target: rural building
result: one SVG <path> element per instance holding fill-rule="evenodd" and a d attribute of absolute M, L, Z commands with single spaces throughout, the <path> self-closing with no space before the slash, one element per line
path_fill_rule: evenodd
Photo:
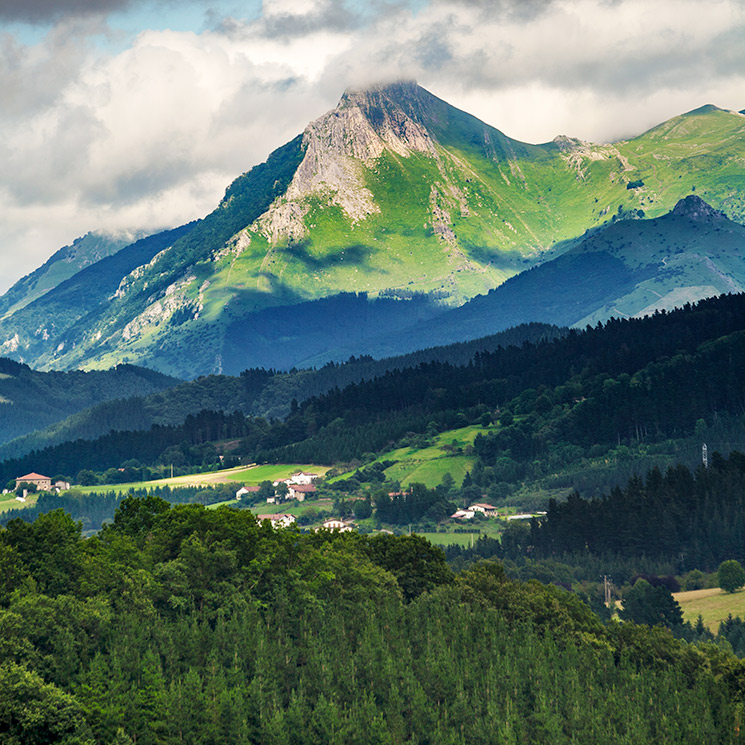
<path fill-rule="evenodd" d="M 455 519 L 464 520 L 473 519 L 475 515 L 474 511 L 470 509 L 460 509 L 451 515 L 451 518 Z"/>
<path fill-rule="evenodd" d="M 52 486 L 57 492 L 69 490 L 71 487 L 71 483 L 61 480 L 56 480 Z"/>
<path fill-rule="evenodd" d="M 475 512 L 479 512 L 489 517 L 498 515 L 497 508 L 492 505 L 485 503 L 475 503 L 470 505 L 469 509 Z"/>
<path fill-rule="evenodd" d="M 294 473 L 289 481 L 290 484 L 305 485 L 312 484 L 313 481 L 319 478 L 319 475 L 314 473 L 302 472 Z"/>
<path fill-rule="evenodd" d="M 257 515 L 258 521 L 269 520 L 274 528 L 281 528 L 288 527 L 295 523 L 296 519 L 294 515 L 279 513 L 277 514 L 261 514 Z"/>
<path fill-rule="evenodd" d="M 235 497 L 237 500 L 241 500 L 244 495 L 249 494 L 255 493 L 259 492 L 260 488 L 259 486 L 244 486 L 237 490 Z"/>
<path fill-rule="evenodd" d="M 295 484 L 289 486 L 288 497 L 302 502 L 308 496 L 316 495 L 316 486 L 308 482 L 308 484 Z"/>
<path fill-rule="evenodd" d="M 51 489 L 51 478 L 33 472 L 16 479 L 16 489 L 23 483 L 32 484 L 36 485 L 39 490 L 47 491 Z"/>
<path fill-rule="evenodd" d="M 330 530 L 336 530 L 340 532 L 348 532 L 353 530 L 352 526 L 344 521 L 336 518 L 332 518 L 323 522 L 322 528 Z"/>

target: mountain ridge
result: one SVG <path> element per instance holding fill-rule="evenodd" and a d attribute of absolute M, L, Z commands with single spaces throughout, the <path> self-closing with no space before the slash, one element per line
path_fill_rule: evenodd
<path fill-rule="evenodd" d="M 228 330 L 254 323 L 257 313 L 349 292 L 377 295 L 391 291 L 425 292 L 452 307 L 494 288 L 516 273 L 539 263 L 552 246 L 571 247 L 586 230 L 594 230 L 621 215 L 661 216 L 692 189 L 733 216 L 745 217 L 745 169 L 740 165 L 745 151 L 745 124 L 741 115 L 710 107 L 674 118 L 631 140 L 601 146 L 566 137 L 541 145 L 522 144 L 410 82 L 346 91 L 336 108 L 310 123 L 304 132 L 231 184 L 215 211 L 146 262 L 124 273 L 111 300 L 89 309 L 84 317 L 39 298 L 32 312 L 19 311 L 0 323 L 0 350 L 42 368 L 107 367 L 122 361 L 144 363 L 184 378 L 223 370 L 229 350 Z M 40 339 L 39 314 L 59 319 Z M 260 356 L 247 363 L 262 365 Z"/>

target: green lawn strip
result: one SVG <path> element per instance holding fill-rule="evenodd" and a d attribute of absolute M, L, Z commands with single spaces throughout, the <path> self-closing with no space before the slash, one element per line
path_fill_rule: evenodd
<path fill-rule="evenodd" d="M 206 506 L 206 509 L 212 510 L 224 506 L 231 506 L 239 504 L 239 500 L 234 499 L 211 504 Z"/>
<path fill-rule="evenodd" d="M 745 589 L 741 589 L 733 593 L 727 593 L 719 588 L 711 588 L 684 592 L 674 594 L 675 599 L 679 602 L 684 614 L 684 620 L 695 623 L 699 614 L 702 616 L 704 623 L 713 633 L 717 632 L 720 622 L 726 619 L 728 615 L 745 617 Z"/>
<path fill-rule="evenodd" d="M 307 464 L 279 464 L 275 465 L 265 465 L 252 467 L 249 471 L 231 474 L 225 481 L 239 482 L 248 485 L 258 485 L 264 481 L 274 481 L 280 479 L 287 478 L 299 471 L 314 473 L 322 476 L 329 470 L 329 466 L 322 466 Z"/>
<path fill-rule="evenodd" d="M 423 536 L 433 544 L 443 546 L 456 544 L 465 547 L 469 547 L 478 540 L 481 534 L 477 533 L 450 533 L 426 532 L 417 534 Z"/>

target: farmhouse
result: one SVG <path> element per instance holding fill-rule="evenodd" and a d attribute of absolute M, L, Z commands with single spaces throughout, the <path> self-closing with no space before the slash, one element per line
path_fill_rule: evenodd
<path fill-rule="evenodd" d="M 292 475 L 291 480 L 290 478 L 289 483 L 293 484 L 302 485 L 310 485 L 315 480 L 319 478 L 318 474 L 306 472 L 301 471 Z"/>
<path fill-rule="evenodd" d="M 297 484 L 289 486 L 288 497 L 291 499 L 296 499 L 299 501 L 304 501 L 307 496 L 316 494 L 316 489 L 315 485 L 309 483 L 307 484 Z"/>
<path fill-rule="evenodd" d="M 244 485 L 237 491 L 235 496 L 237 500 L 241 500 L 244 495 L 249 494 L 255 493 L 259 492 L 260 488 L 259 486 L 246 486 Z"/>
<path fill-rule="evenodd" d="M 16 489 L 23 483 L 32 484 L 36 485 L 39 490 L 47 491 L 51 489 L 51 478 L 33 472 L 21 477 L 16 478 Z"/>
<path fill-rule="evenodd" d="M 473 519 L 476 513 L 471 509 L 460 509 L 451 515 L 451 518 L 455 519 L 464 520 Z"/>
<path fill-rule="evenodd" d="M 470 505 L 470 510 L 481 513 L 489 517 L 498 515 L 497 508 L 492 505 L 485 503 L 475 503 Z"/>
<path fill-rule="evenodd" d="M 296 519 L 294 515 L 278 513 L 279 514 L 261 514 L 257 515 L 258 521 L 269 520 L 274 528 L 283 528 L 288 527 L 295 523 Z"/>
<path fill-rule="evenodd" d="M 334 518 L 323 521 L 322 528 L 329 530 L 335 530 L 341 532 L 348 532 L 354 529 L 347 523 L 342 520 Z"/>

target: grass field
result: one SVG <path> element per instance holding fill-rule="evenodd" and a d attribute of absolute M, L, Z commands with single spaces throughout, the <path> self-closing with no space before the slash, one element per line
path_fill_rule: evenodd
<path fill-rule="evenodd" d="M 38 498 L 37 494 L 29 494 L 25 502 L 17 501 L 15 492 L 3 495 L 0 495 L 0 513 L 11 510 L 29 507 L 35 505 Z"/>
<path fill-rule="evenodd" d="M 684 614 L 684 619 L 694 624 L 699 614 L 702 616 L 704 623 L 713 633 L 717 632 L 720 622 L 726 619 L 728 615 L 745 617 L 745 589 L 741 589 L 734 593 L 727 593 L 719 588 L 711 588 L 699 590 L 675 593 L 674 598 L 679 602 Z"/>
<path fill-rule="evenodd" d="M 107 491 L 114 491 L 122 494 L 132 489 L 146 489 L 167 486 L 173 487 L 186 486 L 213 486 L 219 484 L 234 484 L 257 485 L 266 480 L 272 481 L 282 478 L 286 478 L 301 470 L 316 473 L 322 476 L 328 470 L 328 466 L 319 466 L 304 464 L 257 465 L 244 466 L 212 472 L 192 474 L 157 480 L 119 484 L 90 486 L 81 488 L 84 493 Z"/>
<path fill-rule="evenodd" d="M 485 433 L 494 428 L 485 429 L 477 424 L 441 433 L 433 438 L 429 447 L 424 448 L 404 447 L 382 454 L 377 460 L 396 460 L 396 464 L 385 470 L 386 478 L 399 481 L 403 487 L 415 483 L 422 483 L 431 488 L 439 485 L 445 473 L 450 473 L 457 484 L 461 483 L 465 475 L 474 465 L 476 457 L 450 452 L 442 448 L 453 445 L 462 449 L 472 444 L 478 433 Z"/>
<path fill-rule="evenodd" d="M 481 534 L 449 533 L 428 533 L 417 533 L 426 538 L 433 544 L 443 546 L 456 544 L 465 547 L 469 547 L 478 540 Z"/>

